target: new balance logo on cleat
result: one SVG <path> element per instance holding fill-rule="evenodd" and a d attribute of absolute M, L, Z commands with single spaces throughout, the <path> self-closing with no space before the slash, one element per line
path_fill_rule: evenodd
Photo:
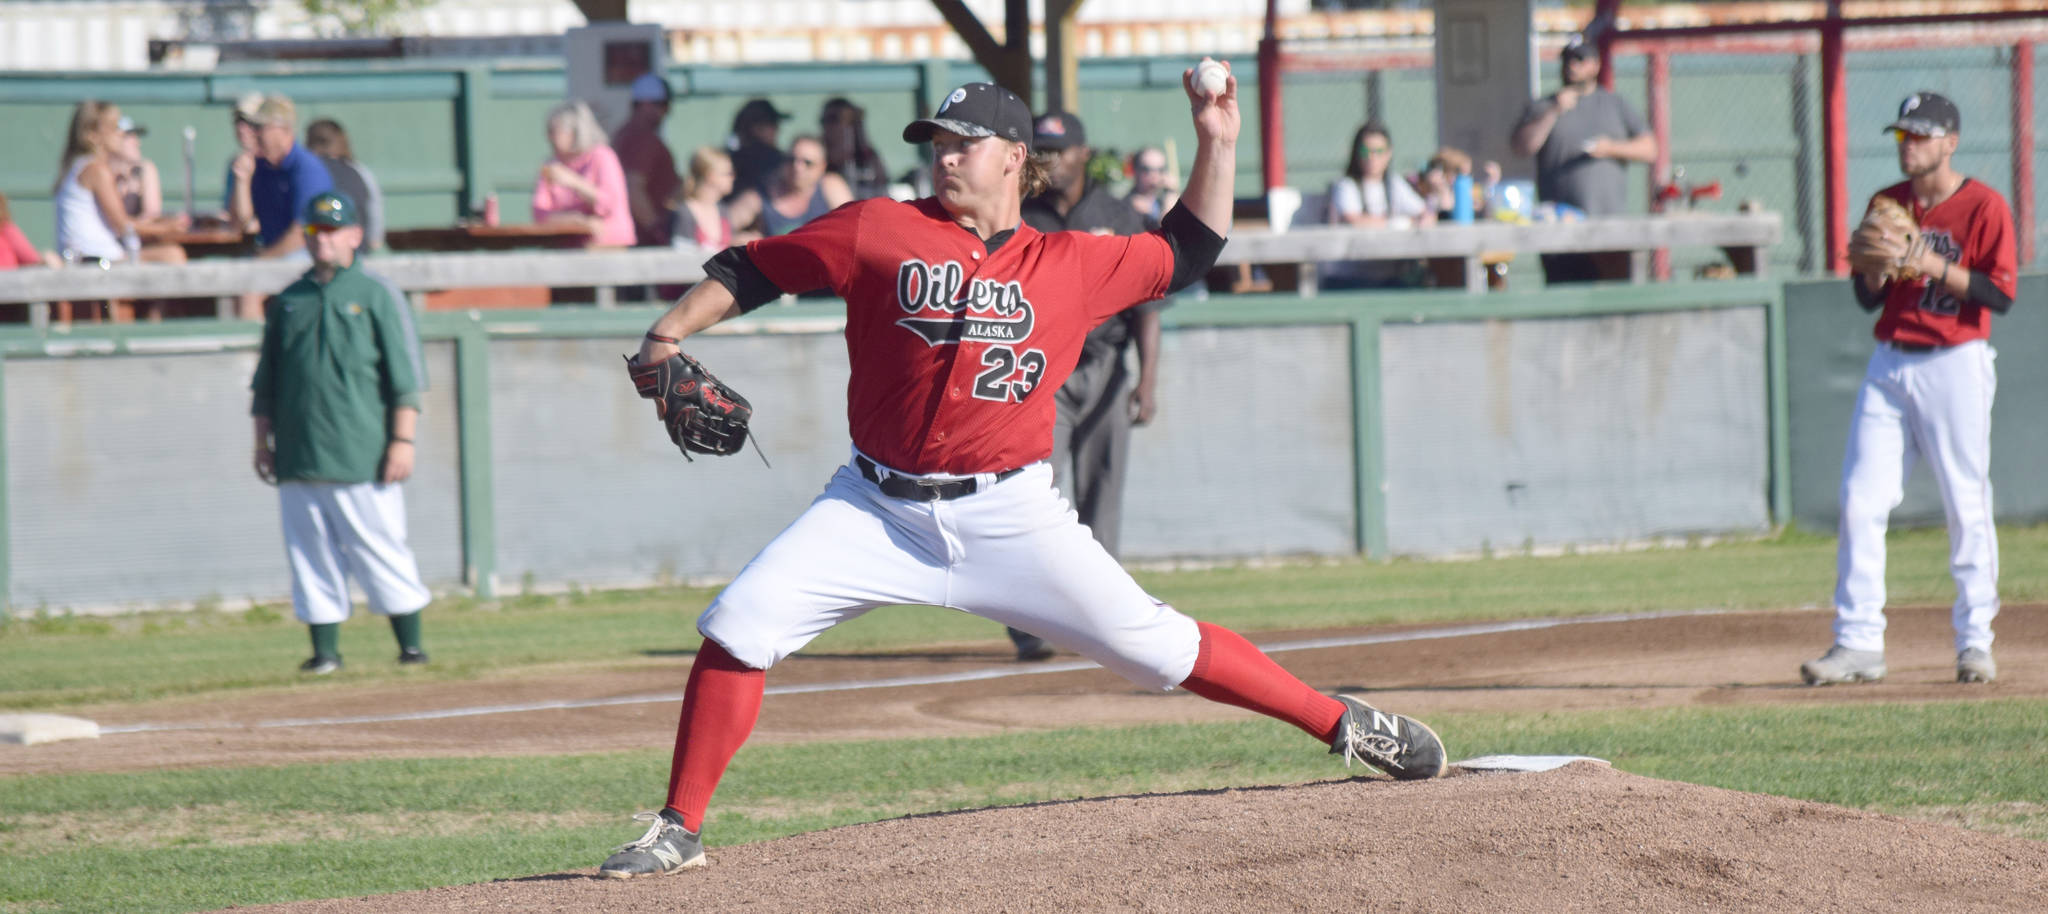
<path fill-rule="evenodd" d="M 599 868 L 599 876 L 611 878 L 629 878 L 667 874 L 684 868 L 702 866 L 707 863 L 699 835 L 668 819 L 658 812 L 636 813 L 635 820 L 651 822 L 648 831 L 641 838 L 617 848 Z"/>
<path fill-rule="evenodd" d="M 1418 780 L 1439 777 L 1448 766 L 1445 751 L 1439 738 L 1429 727 L 1411 718 L 1381 711 L 1356 698 L 1339 695 L 1338 700 L 1345 704 L 1346 710 L 1331 747 L 1332 754 L 1343 754 L 1347 768 L 1356 760 L 1382 771 L 1399 780 Z"/>

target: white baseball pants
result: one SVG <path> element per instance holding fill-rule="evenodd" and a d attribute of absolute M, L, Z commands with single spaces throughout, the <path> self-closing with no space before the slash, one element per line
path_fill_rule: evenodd
<path fill-rule="evenodd" d="M 431 594 L 422 582 L 414 556 L 407 543 L 407 524 L 401 485 L 286 482 L 279 484 L 279 499 L 286 550 L 291 572 L 295 615 L 302 623 L 321 624 L 344 622 L 352 612 L 347 578 L 353 576 L 362 589 L 370 610 L 384 616 L 402 615 L 419 611 L 431 601 Z"/>
<path fill-rule="evenodd" d="M 829 628 L 881 605 L 920 604 L 950 607 L 1038 635 L 1082 654 L 1143 687 L 1168 690 L 1191 675 L 1201 639 L 1195 620 L 1150 597 L 1094 539 L 1051 485 L 1051 467 L 1042 461 L 1005 480 L 957 499 L 921 502 L 889 497 L 850 464 L 839 469 L 816 500 L 739 573 L 698 620 L 698 630 L 747 666 L 765 670 Z"/>
<path fill-rule="evenodd" d="M 1958 592 L 1952 611 L 1956 650 L 1991 647 L 1991 624 L 1998 611 L 1998 551 L 1989 474 L 1991 409 L 1996 387 L 1995 350 L 1982 340 L 1924 353 L 1907 353 L 1881 342 L 1871 358 L 1859 392 L 1845 454 L 1841 491 L 1835 633 L 1836 643 L 1853 650 L 1880 651 L 1884 647 L 1886 543 L 1889 513 L 1899 505 L 1916 457 L 1924 459 L 1933 472 L 1944 502 L 1950 543 L 1950 568 Z"/>

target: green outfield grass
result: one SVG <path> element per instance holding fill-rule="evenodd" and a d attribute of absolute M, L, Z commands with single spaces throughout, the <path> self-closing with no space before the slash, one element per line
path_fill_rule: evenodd
<path fill-rule="evenodd" d="M 591 867 L 614 845 L 639 835 L 629 813 L 658 803 L 668 752 L 652 750 L 566 757 L 392 761 L 148 773 L 18 777 L 0 781 L 0 912 L 180 911 L 318 897 L 347 897 Z M 2048 750 L 2048 701 L 1981 701 L 1750 709 L 1702 708 L 1523 715 L 1447 714 L 1432 718 L 1457 757 L 1501 752 L 1587 754 L 1611 759 L 1622 771 L 1833 803 L 2048 840 L 2036 763 Z M 1111 795 L 1304 782 L 1342 776 L 1338 763 L 1284 724 L 1252 720 L 1224 724 L 1054 731 L 973 738 L 746 747 L 723 782 L 705 833 L 711 848 L 913 813 Z M 1901 751 L 1900 733 L 1913 733 L 1910 751 Z"/>
<path fill-rule="evenodd" d="M 308 898 L 353 896 L 589 867 L 640 830 L 627 815 L 659 803 L 669 752 L 659 750 L 553 757 L 370 761 L 301 766 L 0 777 L 0 912 L 184 911 Z M 1594 754 L 1636 774 L 1811 799 L 2048 841 L 2048 810 L 2038 788 L 2038 759 L 2048 755 L 2048 700 L 1971 700 L 1899 704 L 1432 716 L 1455 758 L 1499 752 Z M 667 664 L 698 643 L 689 623 L 711 592 L 666 590 L 507 598 L 494 604 L 444 600 L 428 618 L 432 667 L 398 669 L 382 621 L 360 617 L 343 628 L 349 670 L 308 683 L 292 670 L 306 650 L 303 628 L 274 606 L 243 614 L 202 612 L 101 619 L 17 617 L 0 625 L 0 701 L 15 709 L 265 690 Z M 721 787 L 706 838 L 716 847 L 912 813 L 1094 796 L 1298 782 L 1342 776 L 1339 764 L 1286 725 L 1254 719 L 1224 724 L 1020 733 L 970 738 L 745 747 Z M 1823 604 L 1832 585 L 1833 540 L 1789 533 L 1766 541 L 1640 552 L 1451 562 L 1333 562 L 1141 574 L 1146 587 L 1193 614 L 1252 632 L 1373 623 L 1409 623 L 1694 608 L 1769 609 Z M 927 608 L 889 609 L 825 635 L 816 651 L 904 650 L 964 644 L 1003 649 L 991 624 Z M 1946 539 L 1938 530 L 1894 535 L 1890 585 L 1898 603 L 1947 603 Z M 2009 603 L 2048 601 L 2048 527 L 2003 529 L 2003 592 Z"/>
<path fill-rule="evenodd" d="M 1792 533 L 1765 540 L 1692 548 L 1448 562 L 1333 560 L 1280 566 L 1138 573 L 1148 590 L 1197 617 L 1248 632 L 1370 624 L 1579 615 L 1659 609 L 1771 609 L 1825 605 L 1833 586 L 1834 540 Z M 0 709 L 57 709 L 80 704 L 257 689 L 306 688 L 295 665 L 310 653 L 305 631 L 285 607 L 267 606 L 244 613 L 201 611 L 108 618 L 17 616 L 0 623 Z M 699 645 L 692 621 L 715 592 L 701 588 L 515 596 L 489 603 L 447 597 L 430 609 L 424 625 L 432 666 L 400 669 L 390 662 L 396 651 L 384 621 L 362 612 L 343 627 L 342 651 L 350 665 L 333 680 L 452 679 L 563 668 L 620 668 L 649 663 L 676 663 L 673 655 Z M 829 652 L 888 651 L 951 645 L 1002 646 L 989 623 L 958 613 L 924 607 L 884 609 L 824 634 L 810 649 Z M 1942 531 L 1895 532 L 1889 574 L 1893 603 L 1945 604 L 1954 598 Z M 2012 603 L 2048 601 L 2048 526 L 2002 529 L 2002 595 Z"/>

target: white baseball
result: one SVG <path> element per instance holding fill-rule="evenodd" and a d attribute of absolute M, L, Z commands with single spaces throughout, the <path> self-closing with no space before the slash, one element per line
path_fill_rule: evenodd
<path fill-rule="evenodd" d="M 1198 65 L 1195 76 L 1197 88 L 1206 95 L 1219 97 L 1225 93 L 1229 74 L 1227 68 L 1217 61 L 1205 59 Z"/>

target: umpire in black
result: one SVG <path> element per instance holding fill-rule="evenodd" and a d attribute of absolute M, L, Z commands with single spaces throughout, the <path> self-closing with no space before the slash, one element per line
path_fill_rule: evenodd
<path fill-rule="evenodd" d="M 1118 556 L 1122 498 L 1132 426 L 1147 424 L 1154 415 L 1160 342 L 1160 311 L 1172 301 L 1163 299 L 1129 309 L 1098 326 L 1086 339 L 1074 373 L 1056 393 L 1057 414 L 1052 460 L 1056 486 L 1069 498 L 1080 520 L 1112 557 Z M 1045 164 L 1049 179 L 1047 191 L 1022 202 L 1022 220 L 1042 233 L 1076 230 L 1100 234 L 1133 235 L 1151 228 L 1133 207 L 1087 176 L 1087 167 L 1092 155 L 1081 120 L 1068 112 L 1042 114 L 1034 124 L 1033 150 Z M 1020 660 L 1043 660 L 1053 655 L 1053 648 L 1041 638 L 1015 629 L 1008 630 Z M 1134 340 L 1138 354 L 1135 385 L 1124 354 Z"/>

